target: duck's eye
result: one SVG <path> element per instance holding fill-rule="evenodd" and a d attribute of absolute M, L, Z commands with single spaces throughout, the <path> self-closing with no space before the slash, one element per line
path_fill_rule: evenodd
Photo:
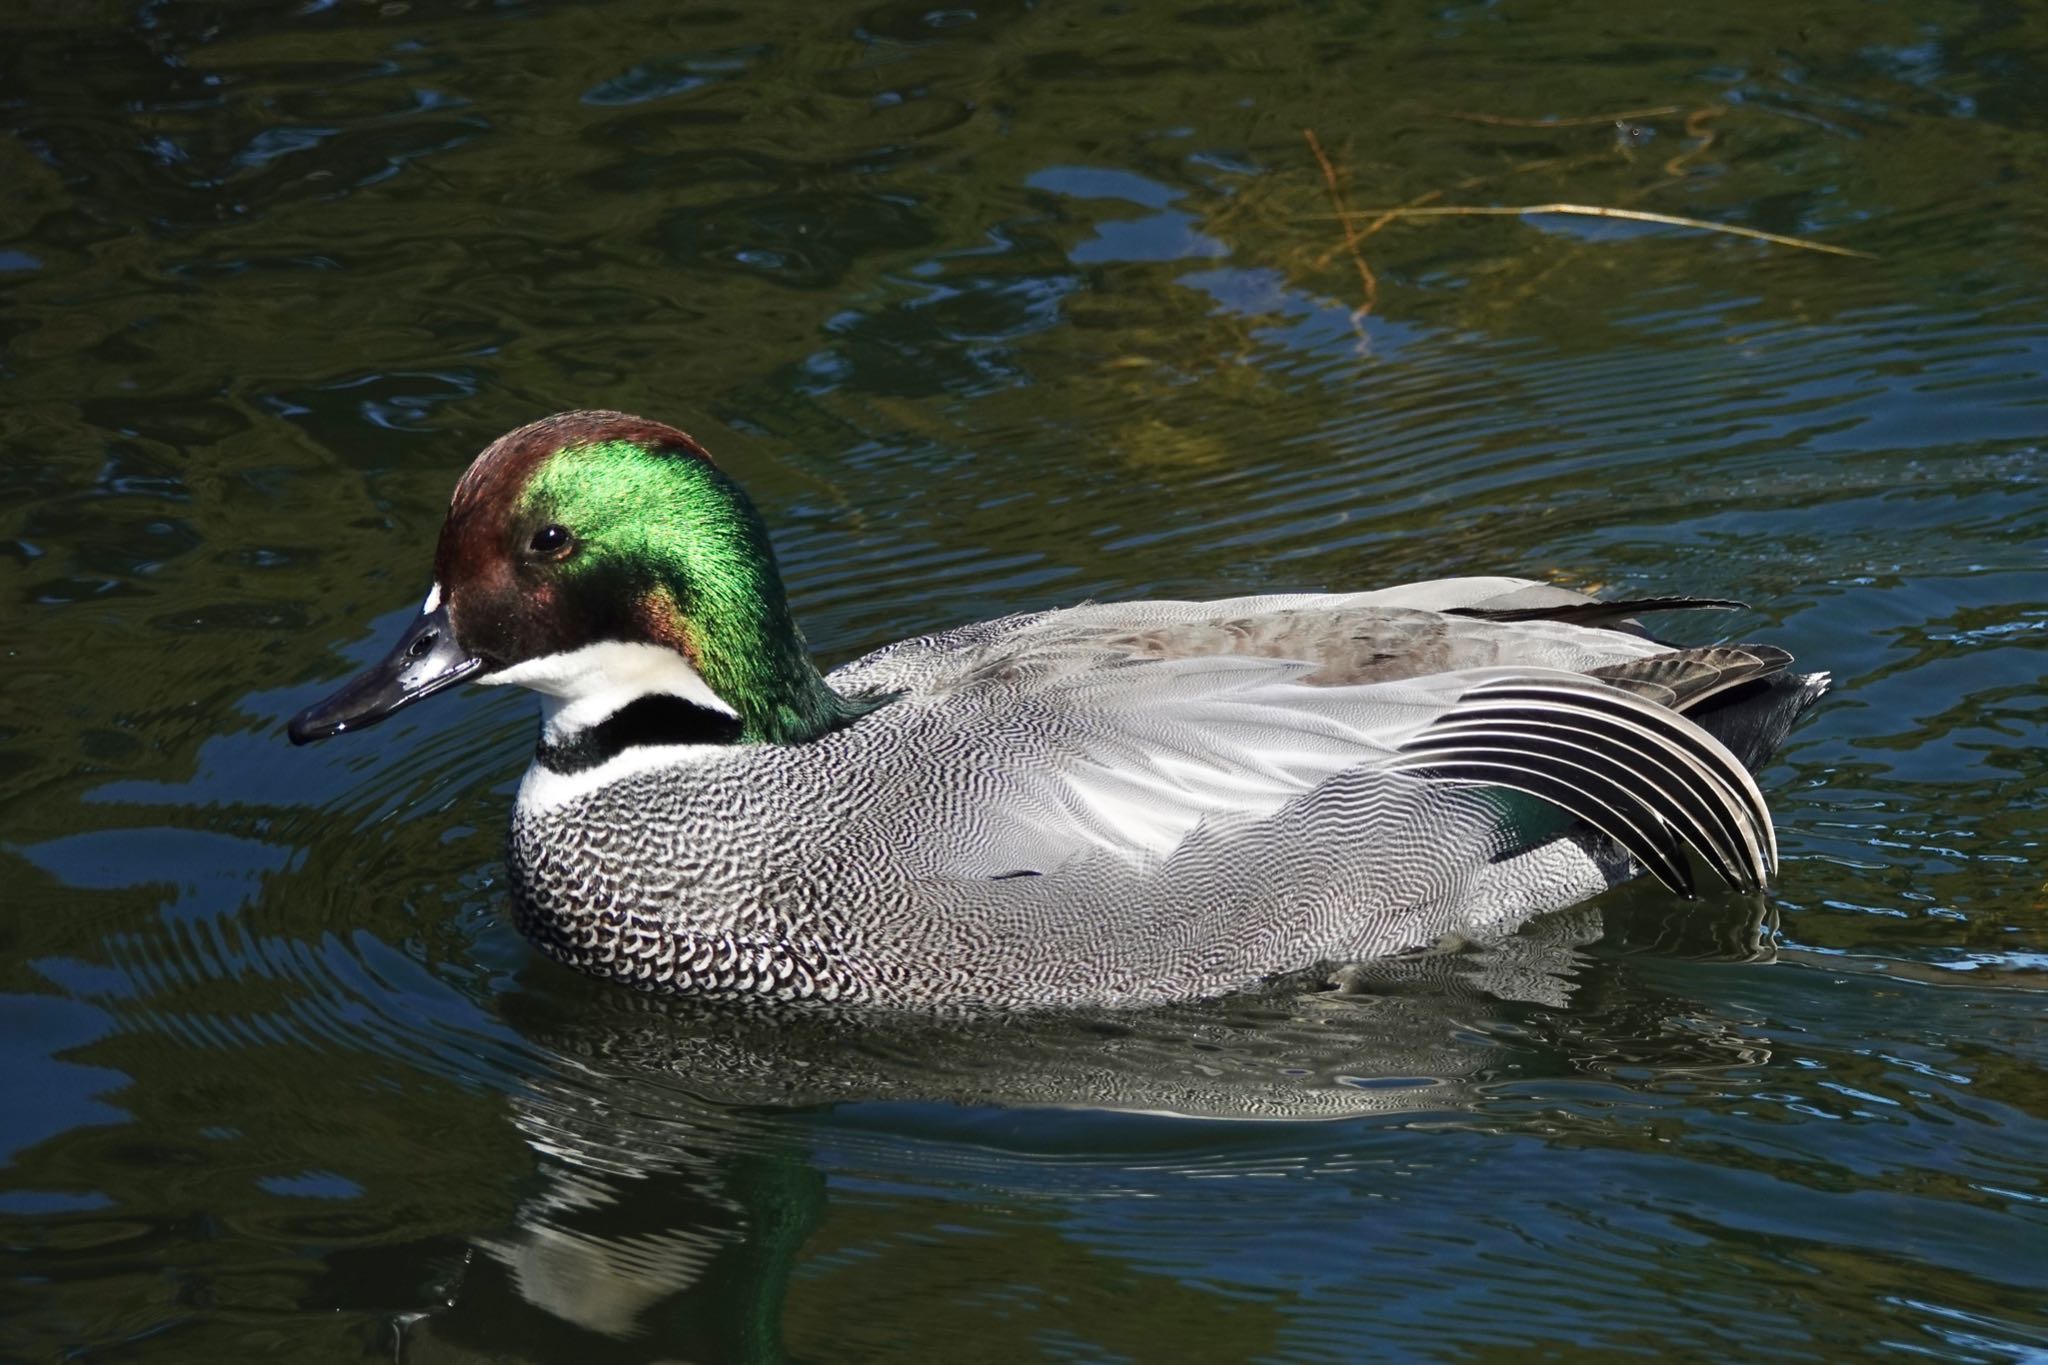
<path fill-rule="evenodd" d="M 573 548 L 574 540 L 569 530 L 561 525 L 551 523 L 543 526 L 535 532 L 530 542 L 530 548 L 535 554 L 551 558 L 562 558 Z"/>

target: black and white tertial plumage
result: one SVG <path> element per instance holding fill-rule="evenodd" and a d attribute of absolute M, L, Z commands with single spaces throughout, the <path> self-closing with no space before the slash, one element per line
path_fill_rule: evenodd
<path fill-rule="evenodd" d="M 622 644 L 606 666 L 632 684 L 574 688 L 551 680 L 592 676 L 560 654 L 523 666 L 554 685 L 541 756 L 520 788 L 510 859 L 521 925 L 547 953 L 580 968 L 651 989 L 912 1006 L 1143 1003 L 1231 990 L 1280 972 L 1504 933 L 1536 913 L 1575 903 L 1644 868 L 1683 895 L 1695 889 L 1690 854 L 1714 880 L 1745 892 L 1762 888 L 1777 862 L 1770 817 L 1750 772 L 1827 685 L 1769 646 L 1675 649 L 1650 639 L 1629 618 L 1634 611 L 1731 604 L 1680 599 L 1614 604 L 1525 580 L 1467 577 L 1364 593 L 1092 605 L 983 623 L 890 646 L 827 675 L 837 695 L 878 705 L 802 744 L 732 743 L 739 721 L 681 654 Z"/>

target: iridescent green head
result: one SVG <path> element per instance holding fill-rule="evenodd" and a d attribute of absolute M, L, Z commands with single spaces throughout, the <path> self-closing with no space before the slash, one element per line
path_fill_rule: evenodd
<path fill-rule="evenodd" d="M 360 726 L 462 678 L 522 683 L 569 702 L 639 686 L 686 693 L 711 710 L 730 713 L 742 741 L 793 743 L 813 738 L 865 709 L 834 694 L 817 674 L 793 621 L 765 529 L 749 500 L 690 436 L 672 427 L 618 412 L 584 411 L 557 415 L 506 434 L 480 454 L 455 489 L 435 558 L 435 584 L 421 617 L 382 666 L 294 722 L 294 739 L 309 739 Z"/>

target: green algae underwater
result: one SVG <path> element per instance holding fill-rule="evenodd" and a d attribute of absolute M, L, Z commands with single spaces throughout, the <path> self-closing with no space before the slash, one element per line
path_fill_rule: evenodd
<path fill-rule="evenodd" d="M 300 1 L 30 4 L 0 13 L 0 561 L 7 680 L 0 690 L 0 1357 L 27 1359 L 945 1361 L 2035 1358 L 2048 1351 L 2048 899 L 2043 872 L 2048 420 L 2048 11 L 2008 3 L 1730 4 L 1655 12 L 1590 3 L 880 5 Z M 1093 597 L 1210 596 L 1505 571 L 1616 591 L 1742 598 L 1741 617 L 1673 625 L 1783 645 L 1838 683 L 1764 774 L 1786 862 L 1769 903 L 1679 902 L 1638 884 L 1477 953 L 1366 967 L 1340 995 L 1291 985 L 1143 1014 L 861 1025 L 697 1009 L 582 982 L 529 953 L 505 918 L 501 829 L 534 733 L 530 698 L 445 696 L 345 745 L 290 751 L 281 721 L 377 653 L 421 597 L 449 486 L 500 430 L 578 405 L 625 408 L 690 429 L 760 503 L 807 635 L 828 663 L 942 625 Z M 1551 214 L 1387 219 L 1385 209 L 1562 203 L 1699 219 L 1869 253 L 1856 259 L 1653 223 Z"/>

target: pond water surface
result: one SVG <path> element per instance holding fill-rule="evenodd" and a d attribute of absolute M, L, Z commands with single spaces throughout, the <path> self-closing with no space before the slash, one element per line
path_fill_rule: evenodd
<path fill-rule="evenodd" d="M 894 5 L 83 0 L 0 12 L 0 902 L 0 1357 L 163 1359 L 1141 1361 L 1615 1356 L 2008 1360 L 2048 1353 L 2048 797 L 2048 303 L 2048 8 L 2010 3 L 1390 6 L 1162 3 Z M 938 625 L 1090 597 L 1203 596 L 1508 571 L 1614 592 L 1741 597 L 1746 614 L 1671 627 L 1782 644 L 1839 683 L 1766 771 L 1786 863 L 1768 909 L 1627 889 L 1485 951 L 1375 972 L 1357 996 L 1287 989 L 1139 1015 L 859 1027 L 698 1012 L 582 981 L 532 955 L 506 920 L 501 828 L 535 728 L 528 696 L 447 697 L 352 741 L 294 752 L 281 721 L 378 653 L 419 599 L 451 481 L 499 430 L 579 405 L 637 410 L 695 431 L 760 500 L 811 641 L 833 661 Z M 1545 214 L 1336 220 L 1332 190 L 1350 209 L 1575 203 L 1697 218 L 1868 253 L 1853 257 L 1633 220 Z"/>

